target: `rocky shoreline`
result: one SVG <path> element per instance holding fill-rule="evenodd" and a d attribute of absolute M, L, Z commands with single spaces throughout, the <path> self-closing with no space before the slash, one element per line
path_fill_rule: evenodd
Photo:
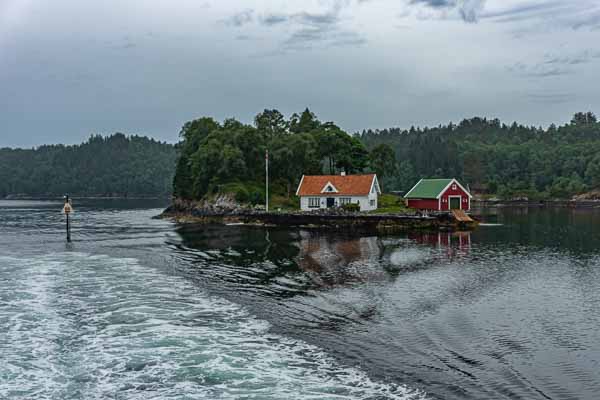
<path fill-rule="evenodd" d="M 313 229 L 329 229 L 347 231 L 376 232 L 401 232 L 418 230 L 437 231 L 470 230 L 477 226 L 477 222 L 470 223 L 458 222 L 451 213 L 437 213 L 428 215 L 410 214 L 370 214 L 349 212 L 338 209 L 319 210 L 313 212 L 291 211 L 283 211 L 267 212 L 258 208 L 244 207 L 230 202 L 226 199 L 213 199 L 209 205 L 206 201 L 196 202 L 177 200 L 158 217 L 171 219 L 179 223 L 208 224 L 239 224 L 255 226 L 290 227 Z"/>

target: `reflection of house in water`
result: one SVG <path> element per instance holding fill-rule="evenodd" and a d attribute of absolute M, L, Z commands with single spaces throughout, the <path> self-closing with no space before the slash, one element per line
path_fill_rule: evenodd
<path fill-rule="evenodd" d="M 471 232 L 434 232 L 432 233 L 417 233 L 409 234 L 409 238 L 417 243 L 431 246 L 439 249 L 443 249 L 447 250 L 449 256 L 456 255 L 465 255 L 469 253 L 471 248 Z"/>
<path fill-rule="evenodd" d="M 346 237 L 317 232 L 302 231 L 300 242 L 300 253 L 298 259 L 298 264 L 301 269 L 310 275 L 312 280 L 320 286 L 330 286 L 370 280 L 387 280 L 387 274 L 380 266 L 379 262 L 384 250 L 377 237 Z"/>

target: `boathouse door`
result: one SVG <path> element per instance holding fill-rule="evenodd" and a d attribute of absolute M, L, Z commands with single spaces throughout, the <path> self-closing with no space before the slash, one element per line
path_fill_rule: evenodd
<path fill-rule="evenodd" d="M 327 198 L 327 208 L 329 208 L 334 207 L 335 203 L 335 199 L 333 198 Z"/>
<path fill-rule="evenodd" d="M 460 210 L 461 208 L 461 204 L 462 198 L 459 196 L 455 196 L 457 197 L 449 197 L 450 210 Z"/>

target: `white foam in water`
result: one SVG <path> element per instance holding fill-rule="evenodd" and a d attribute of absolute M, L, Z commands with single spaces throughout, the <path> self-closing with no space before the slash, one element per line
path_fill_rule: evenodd
<path fill-rule="evenodd" d="M 304 343 L 268 333 L 269 324 L 255 318 L 239 306 L 222 299 L 208 297 L 186 279 L 143 266 L 133 259 L 120 259 L 76 253 L 65 253 L 26 259 L 0 256 L 0 349 L 2 356 L 0 367 L 0 398 L 73 399 L 167 399 L 171 398 L 244 399 L 409 399 L 424 398 L 423 394 L 402 386 L 374 382 L 361 370 L 341 366 L 319 348 Z"/>
<path fill-rule="evenodd" d="M 415 264 L 420 264 L 432 258 L 432 256 L 429 250 L 413 247 L 403 247 L 398 250 L 394 251 L 390 256 L 390 263 L 395 266 L 399 266 L 403 267 L 417 265 Z"/>

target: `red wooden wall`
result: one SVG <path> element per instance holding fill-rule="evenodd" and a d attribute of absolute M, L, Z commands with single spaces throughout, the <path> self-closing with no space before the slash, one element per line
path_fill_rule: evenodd
<path fill-rule="evenodd" d="M 439 208 L 439 203 L 437 199 L 408 199 L 407 201 L 407 205 L 410 209 L 411 208 L 426 210 L 438 210 Z"/>

